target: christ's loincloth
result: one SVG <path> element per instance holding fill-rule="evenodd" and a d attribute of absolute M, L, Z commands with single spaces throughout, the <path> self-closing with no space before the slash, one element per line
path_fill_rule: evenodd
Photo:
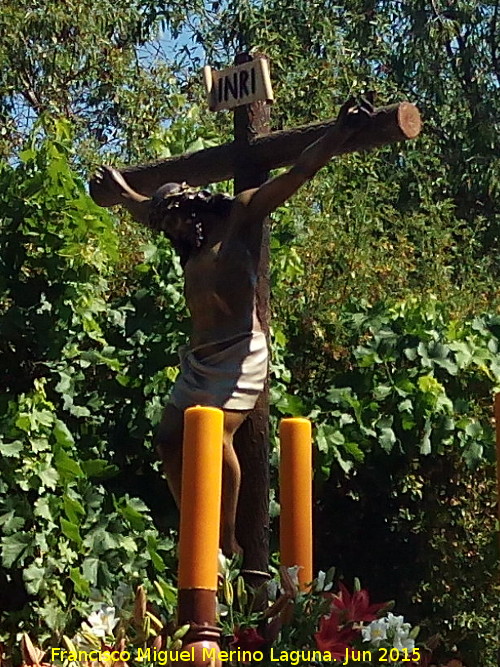
<path fill-rule="evenodd" d="M 208 406 L 240 411 L 251 410 L 254 406 L 266 380 L 268 355 L 265 335 L 261 332 L 253 331 L 246 334 L 240 334 L 232 338 L 193 348 L 180 348 L 181 369 L 169 400 L 176 407 L 181 410 L 197 405 Z M 203 348 L 212 347 L 216 343 L 218 351 L 205 357 L 201 355 Z"/>

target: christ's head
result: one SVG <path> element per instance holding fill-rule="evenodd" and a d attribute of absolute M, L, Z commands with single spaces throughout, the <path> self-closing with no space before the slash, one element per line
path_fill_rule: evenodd
<path fill-rule="evenodd" d="M 150 216 L 151 227 L 164 233 L 172 242 L 174 246 L 181 256 L 181 263 L 193 250 L 201 247 L 212 226 L 219 220 L 227 217 L 233 201 L 230 196 L 220 193 L 213 194 L 208 191 L 195 189 L 184 183 L 167 183 L 158 188 L 151 199 Z"/>

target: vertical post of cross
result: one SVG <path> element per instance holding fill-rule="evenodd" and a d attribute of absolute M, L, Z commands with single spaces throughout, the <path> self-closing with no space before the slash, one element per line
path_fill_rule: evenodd
<path fill-rule="evenodd" d="M 268 382 L 265 387 L 254 409 L 235 435 L 235 447 L 242 470 L 242 480 L 238 507 L 236 536 L 244 551 L 243 574 L 247 583 L 257 588 L 266 578 L 269 556 L 269 405 Z M 234 142 L 242 148 L 236 151 L 236 163 L 234 167 L 234 189 L 236 194 L 246 189 L 258 187 L 268 179 L 268 173 L 252 163 L 248 153 L 249 142 L 257 135 L 270 133 L 270 104 L 265 101 L 258 101 L 247 105 L 237 107 L 234 111 Z M 269 219 L 264 222 L 261 256 L 258 274 L 257 299 L 257 313 L 264 333 L 269 336 L 270 311 L 269 306 Z M 235 64 L 239 65 L 254 59 L 247 52 L 236 55 Z"/>

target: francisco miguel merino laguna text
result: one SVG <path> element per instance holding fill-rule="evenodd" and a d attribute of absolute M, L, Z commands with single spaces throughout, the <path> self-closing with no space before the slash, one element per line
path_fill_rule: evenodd
<path fill-rule="evenodd" d="M 375 651 L 370 650 L 346 649 L 345 655 L 341 660 L 333 659 L 330 651 L 308 650 L 276 650 L 272 648 L 266 658 L 272 662 L 288 662 L 294 666 L 313 661 L 333 662 L 343 666 L 351 662 L 371 661 L 375 658 L 382 662 L 411 662 L 420 660 L 420 652 L 417 647 L 413 651 L 405 650 L 380 648 Z M 130 661 L 133 655 L 128 651 L 108 650 L 70 651 L 54 647 L 51 651 L 51 661 L 57 660 L 73 662 L 91 662 L 95 661 L 104 662 Z M 155 648 L 139 649 L 134 659 L 139 662 L 144 661 L 165 665 L 172 661 L 179 662 L 194 661 L 194 647 L 188 650 L 159 650 Z M 247 662 L 251 661 L 259 662 L 264 660 L 264 653 L 260 651 L 252 651 L 237 649 L 225 651 L 215 648 L 202 647 L 202 660 L 213 660 Z"/>

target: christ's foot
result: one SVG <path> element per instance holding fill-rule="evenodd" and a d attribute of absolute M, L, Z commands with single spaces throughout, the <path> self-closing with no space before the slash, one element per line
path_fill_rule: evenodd
<path fill-rule="evenodd" d="M 234 534 L 234 530 L 227 530 L 223 530 L 221 537 L 221 547 L 223 554 L 227 557 L 232 557 L 233 555 L 242 556 L 244 551 L 237 541 Z"/>

